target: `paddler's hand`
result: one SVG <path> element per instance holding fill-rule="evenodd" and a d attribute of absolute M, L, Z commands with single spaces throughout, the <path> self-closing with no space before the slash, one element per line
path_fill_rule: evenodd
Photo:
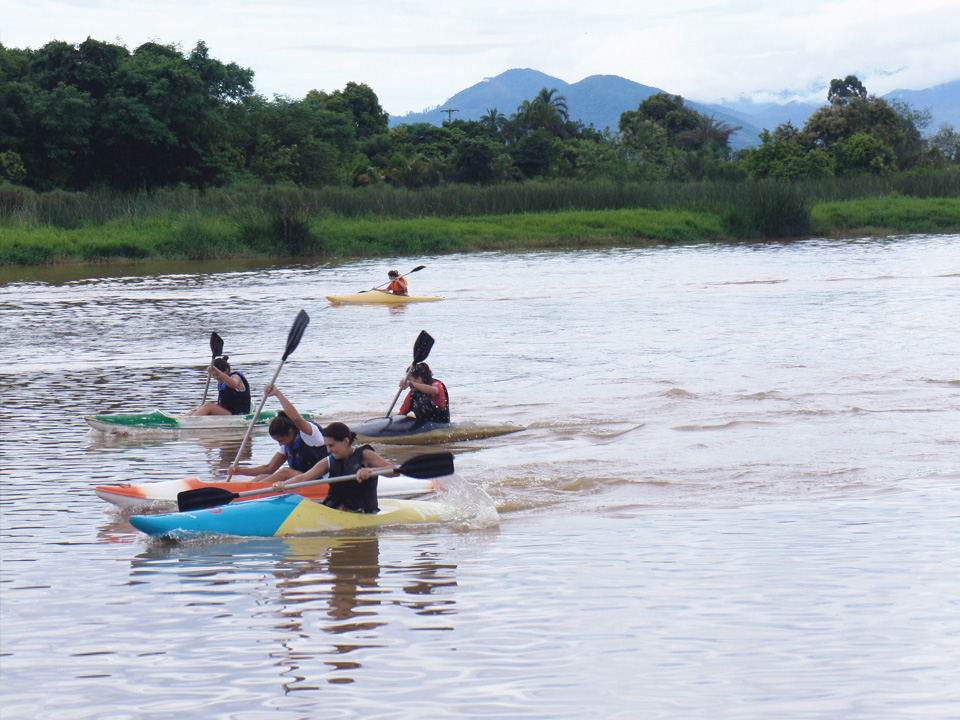
<path fill-rule="evenodd" d="M 274 483 L 272 487 L 276 492 L 281 493 L 285 492 L 286 486 L 286 480 L 281 480 Z"/>

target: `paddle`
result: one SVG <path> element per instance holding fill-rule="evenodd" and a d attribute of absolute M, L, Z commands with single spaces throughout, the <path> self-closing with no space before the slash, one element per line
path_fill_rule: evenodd
<path fill-rule="evenodd" d="M 427 267 L 423 265 L 420 265 L 403 275 L 398 276 L 401 278 L 405 278 L 408 275 L 419 271 Z M 371 291 L 377 290 L 383 286 L 388 284 L 393 281 L 388 281 L 377 286 L 370 290 L 362 290 L 358 293 L 372 292 Z"/>
<path fill-rule="evenodd" d="M 220 336 L 215 332 L 213 332 L 210 337 L 210 346 L 212 354 L 212 359 L 211 363 L 222 354 L 224 342 Z M 203 398 L 201 405 L 203 405 L 206 401 L 211 377 L 208 372 Z"/>
<path fill-rule="evenodd" d="M 413 362 L 406 372 L 404 380 L 408 380 L 412 368 L 417 364 L 424 361 L 428 356 L 435 341 L 426 331 L 421 331 L 416 340 L 413 349 Z M 402 386 L 398 391 L 385 416 L 389 418 L 391 412 L 404 388 Z"/>
<path fill-rule="evenodd" d="M 204 509 L 225 505 L 238 498 L 277 492 L 270 486 L 236 493 L 220 487 L 208 487 L 180 492 L 177 497 L 178 511 L 183 512 Z M 400 474 L 420 479 L 426 479 L 450 475 L 454 473 L 453 456 L 451 452 L 418 455 L 403 463 L 397 470 Z M 285 491 L 315 485 L 347 481 L 357 478 L 355 474 L 328 478 L 324 478 L 291 483 L 285 486 Z M 371 468 L 371 475 L 394 472 L 394 468 Z"/>
<path fill-rule="evenodd" d="M 305 311 L 301 309 L 295 319 L 288 334 L 285 350 L 271 382 L 270 387 L 274 384 L 284 363 L 297 347 L 310 320 Z M 246 432 L 235 460 L 228 474 L 228 479 L 234 474 L 245 446 L 264 406 L 268 395 L 264 394 L 257 410 Z"/>

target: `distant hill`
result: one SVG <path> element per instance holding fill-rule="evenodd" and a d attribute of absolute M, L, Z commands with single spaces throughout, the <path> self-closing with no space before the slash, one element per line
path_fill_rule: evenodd
<path fill-rule="evenodd" d="M 635 110 L 648 96 L 665 91 L 611 75 L 594 75 L 572 84 L 532 69 L 512 69 L 476 84 L 456 94 L 435 108 L 390 118 L 390 126 L 425 122 L 439 126 L 448 116 L 444 109 L 453 109 L 458 112 L 450 114 L 455 119 L 478 120 L 493 108 L 509 117 L 524 100 L 532 100 L 544 87 L 551 89 L 556 88 L 566 99 L 571 119 L 578 120 L 601 131 L 608 128 L 612 131 L 617 131 L 620 115 L 627 110 Z M 731 146 L 735 149 L 756 145 L 759 128 L 730 113 L 725 108 L 710 107 L 684 99 L 687 106 L 735 126 L 744 126 L 731 139 Z"/>
<path fill-rule="evenodd" d="M 926 132 L 934 133 L 944 125 L 952 125 L 955 130 L 960 130 L 960 79 L 923 90 L 897 90 L 883 96 L 888 99 L 895 98 L 908 102 L 914 109 L 921 110 L 925 108 L 931 110 L 932 121 Z"/>
<path fill-rule="evenodd" d="M 447 110 L 457 110 L 449 114 L 453 119 L 478 120 L 493 108 L 509 117 L 523 101 L 533 99 L 542 88 L 557 89 L 566 99 L 571 118 L 600 130 L 616 131 L 621 113 L 635 109 L 650 95 L 667 91 L 644 85 L 613 75 L 594 75 L 572 84 L 533 69 L 511 69 L 474 85 L 454 95 L 435 108 L 390 118 L 390 126 L 423 122 L 438 125 L 448 118 Z M 731 146 L 734 150 L 758 145 L 761 128 L 771 129 L 788 121 L 800 129 L 806 120 L 819 106 L 801 102 L 758 104 L 748 100 L 723 101 L 715 104 L 702 104 L 685 98 L 685 104 L 695 110 L 741 129 L 731 136 Z M 960 130 L 960 80 L 923 90 L 897 90 L 883 97 L 903 99 L 917 109 L 930 108 L 933 120 L 928 131 L 935 132 L 942 124 L 951 124 Z"/>

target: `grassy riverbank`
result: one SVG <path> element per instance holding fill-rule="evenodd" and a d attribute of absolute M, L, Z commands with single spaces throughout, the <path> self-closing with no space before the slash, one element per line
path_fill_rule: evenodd
<path fill-rule="evenodd" d="M 849 185 L 792 185 L 772 184 L 690 185 L 543 184 L 511 188 L 452 188 L 420 193 L 392 190 L 369 192 L 334 189 L 323 191 L 253 188 L 203 194 L 183 189 L 133 196 L 54 193 L 43 196 L 0 187 L 0 265 L 31 265 L 125 260 L 377 256 L 510 249 L 573 248 L 748 241 L 816 236 L 847 236 L 960 231 L 960 195 L 957 174 L 907 188 L 876 180 L 854 193 Z"/>

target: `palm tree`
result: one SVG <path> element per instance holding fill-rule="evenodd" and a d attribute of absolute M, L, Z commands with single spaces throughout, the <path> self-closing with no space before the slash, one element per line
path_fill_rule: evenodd
<path fill-rule="evenodd" d="M 698 149 L 711 140 L 722 148 L 729 148 L 729 139 L 732 134 L 742 128 L 742 126 L 731 126 L 723 120 L 716 120 L 714 115 L 707 116 L 699 114 L 694 129 L 683 131 L 677 135 L 676 141 L 678 146 L 692 146 Z"/>
<path fill-rule="evenodd" d="M 480 123 L 493 132 L 498 133 L 502 131 L 507 122 L 506 117 L 495 108 L 488 108 L 486 115 L 481 116 Z"/>

